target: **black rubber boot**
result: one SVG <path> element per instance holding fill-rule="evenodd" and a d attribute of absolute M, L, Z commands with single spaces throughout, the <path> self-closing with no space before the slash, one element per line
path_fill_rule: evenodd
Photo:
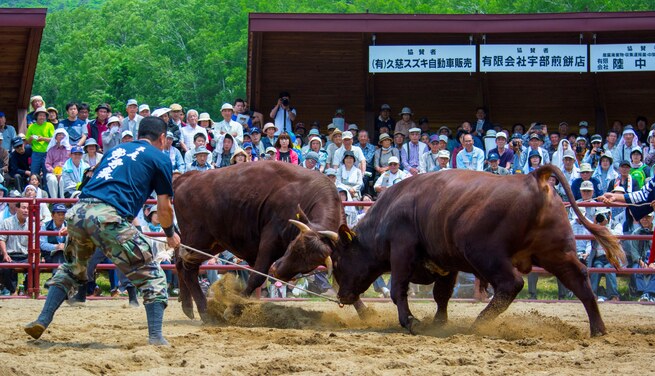
<path fill-rule="evenodd" d="M 135 286 L 131 286 L 126 288 L 129 298 L 129 305 L 132 307 L 139 307 L 139 303 L 137 297 L 137 291 Z"/>
<path fill-rule="evenodd" d="M 149 340 L 149 345 L 160 346 L 167 346 L 169 345 L 168 341 L 164 338 L 162 334 L 162 330 L 163 316 L 165 308 L 165 304 L 161 302 L 153 302 L 155 303 L 144 304 L 147 316 Z"/>
<path fill-rule="evenodd" d="M 41 313 L 36 321 L 31 322 L 24 327 L 25 332 L 35 339 L 39 338 L 52 321 L 55 313 L 60 306 L 67 298 L 67 293 L 60 287 L 56 286 L 52 286 L 49 290 L 46 301 Z"/>

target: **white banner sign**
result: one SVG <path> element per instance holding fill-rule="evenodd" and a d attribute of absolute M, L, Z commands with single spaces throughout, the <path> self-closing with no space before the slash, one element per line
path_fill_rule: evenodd
<path fill-rule="evenodd" d="M 587 45 L 493 45 L 485 44 L 480 46 L 479 66 L 481 72 L 587 72 Z"/>
<path fill-rule="evenodd" d="M 590 46 L 590 58 L 591 72 L 616 72 L 639 71 L 651 71 L 655 70 L 655 44 L 651 43 L 645 43 L 643 44 L 604 44 Z"/>
<path fill-rule="evenodd" d="M 430 72 L 476 72 L 476 50 L 475 46 L 465 45 L 418 45 L 416 46 L 369 46 L 369 73 L 407 73 Z"/>

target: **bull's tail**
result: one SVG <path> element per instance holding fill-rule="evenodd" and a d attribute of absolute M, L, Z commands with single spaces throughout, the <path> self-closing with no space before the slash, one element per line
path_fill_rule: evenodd
<path fill-rule="evenodd" d="M 566 178 L 559 168 L 551 164 L 548 164 L 541 167 L 532 173 L 537 180 L 540 186 L 546 185 L 549 177 L 553 175 L 557 178 L 564 189 L 571 206 L 577 217 L 586 229 L 593 234 L 600 245 L 604 248 L 608 261 L 618 270 L 621 266 L 626 264 L 626 258 L 618 240 L 607 228 L 591 222 L 581 212 L 576 202 L 570 186 Z"/>

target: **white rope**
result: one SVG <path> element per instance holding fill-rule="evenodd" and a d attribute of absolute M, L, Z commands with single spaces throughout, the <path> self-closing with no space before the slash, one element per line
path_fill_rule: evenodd
<path fill-rule="evenodd" d="M 303 288 L 284 281 L 264 273 L 258 271 L 246 266 L 230 261 L 223 259 L 219 260 L 240 268 L 249 272 L 252 272 L 259 275 L 264 276 L 282 284 L 298 289 L 304 292 L 318 297 L 323 299 L 337 303 L 341 306 L 341 304 L 338 300 L 331 297 L 316 293 Z M 183 244 L 180 244 L 180 246 L 186 249 L 197 253 L 213 259 L 218 259 L 219 255 L 213 255 Z M 148 238 L 154 241 L 167 244 L 167 241 L 143 234 Z"/>

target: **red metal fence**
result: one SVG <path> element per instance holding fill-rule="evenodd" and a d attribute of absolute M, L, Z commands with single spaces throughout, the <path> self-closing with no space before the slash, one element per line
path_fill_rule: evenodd
<path fill-rule="evenodd" d="M 17 296 L 13 298 L 39 298 L 41 281 L 40 274 L 42 270 L 52 270 L 58 268 L 58 264 L 41 263 L 40 246 L 40 236 L 58 235 L 57 231 L 41 231 L 40 214 L 40 203 L 62 203 L 71 204 L 77 202 L 77 199 L 59 199 L 11 198 L 0 198 L 0 202 L 15 203 L 25 202 L 29 204 L 28 231 L 0 231 L 1 235 L 26 235 L 28 239 L 28 257 L 26 263 L 0 263 L 0 269 L 13 269 L 26 272 L 27 278 L 27 290 L 24 296 Z M 590 273 L 642 274 L 655 274 L 655 269 L 647 269 L 637 268 L 616 270 L 611 268 L 589 268 Z M 242 269 L 236 266 L 228 265 L 203 265 L 200 270 L 215 270 L 222 272 Z M 651 235 L 622 235 L 616 237 L 621 240 L 651 240 Z M 354 202 L 343 202 L 343 206 L 371 206 L 374 202 L 366 201 L 358 201 Z M 597 203 L 577 203 L 582 207 L 615 206 L 626 206 L 623 204 L 616 204 L 608 205 Z M 99 264 L 96 268 L 100 270 L 115 269 L 114 264 Z M 592 235 L 576 235 L 575 239 L 586 240 L 595 239 Z M 175 271 L 175 265 L 162 265 L 162 269 Z M 533 268 L 533 271 L 542 274 L 549 274 L 541 268 Z M 164 233 L 146 233 L 146 235 L 163 237 Z M 150 200 L 149 203 L 154 204 L 156 200 Z"/>

